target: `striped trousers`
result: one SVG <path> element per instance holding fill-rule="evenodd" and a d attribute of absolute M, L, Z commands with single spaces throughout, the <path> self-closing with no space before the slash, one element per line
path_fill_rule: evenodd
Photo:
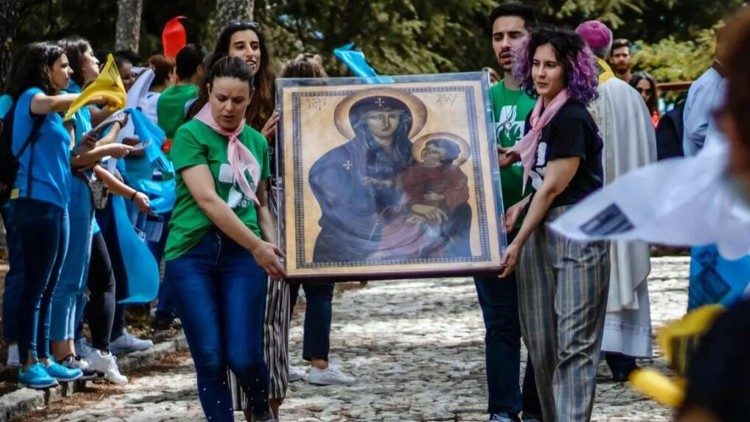
<path fill-rule="evenodd" d="M 545 220 L 532 234 L 522 249 L 517 275 L 521 331 L 535 370 L 535 378 L 545 422 L 577 422 L 590 420 L 595 395 L 596 379 L 608 293 L 609 273 L 609 242 L 578 242 L 563 237 L 547 228 Z M 552 208 L 547 215 L 548 221 L 564 212 L 568 206 Z"/>
<path fill-rule="evenodd" d="M 264 353 L 270 376 L 269 399 L 285 399 L 288 384 L 289 356 L 288 351 L 288 338 L 291 314 L 290 309 L 290 291 L 289 286 L 285 280 L 274 280 L 268 277 L 266 304 L 266 312 L 263 330 L 264 334 Z M 236 377 L 230 372 L 229 380 L 234 410 L 239 411 L 249 408 L 245 393 L 240 386 Z"/>

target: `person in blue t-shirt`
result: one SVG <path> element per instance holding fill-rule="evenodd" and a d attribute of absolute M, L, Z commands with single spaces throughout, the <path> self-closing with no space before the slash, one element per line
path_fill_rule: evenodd
<path fill-rule="evenodd" d="M 73 131 L 74 144 L 71 165 L 76 176 L 71 180 L 71 198 L 68 208 L 70 233 L 69 238 L 70 247 L 62 265 L 57 284 L 52 298 L 50 335 L 53 358 L 68 368 L 80 368 L 86 378 L 101 373 L 106 380 L 120 384 L 127 383 L 127 378 L 121 375 L 109 347 L 115 309 L 115 281 L 111 269 L 102 272 L 99 263 L 110 261 L 108 251 L 94 216 L 94 201 L 86 180 L 94 173 L 114 192 L 132 199 L 139 209 L 148 209 L 148 196 L 127 186 L 113 176 L 98 164 L 103 157 L 108 156 L 119 158 L 128 155 L 132 150 L 131 146 L 114 142 L 124 121 L 116 119 L 105 136 L 97 140 L 98 134 L 92 132 L 92 105 L 75 111 L 72 119 L 65 122 Z M 67 92 L 76 93 L 81 92 L 81 88 L 94 81 L 99 74 L 99 64 L 88 41 L 78 37 L 61 40 L 59 43 L 65 50 L 70 66 L 74 71 Z M 76 328 L 83 317 L 87 286 L 89 291 L 89 326 L 94 350 L 78 350 L 75 346 Z"/>
<path fill-rule="evenodd" d="M 20 163 L 8 210 L 9 230 L 14 238 L 22 261 L 20 265 L 24 278 L 17 300 L 18 307 L 17 320 L 18 351 L 22 366 L 19 372 L 19 385 L 34 388 L 44 388 L 57 384 L 57 380 L 70 381 L 82 377 L 80 369 L 67 368 L 49 358 L 50 303 L 68 244 L 68 217 L 66 208 L 70 199 L 71 181 L 70 159 L 71 131 L 65 126 L 61 115 L 79 95 L 60 93 L 68 86 L 72 72 L 64 49 L 53 43 L 42 42 L 29 45 L 13 67 L 14 71 L 9 77 L 8 92 L 15 104 L 13 119 L 12 150 Z"/>

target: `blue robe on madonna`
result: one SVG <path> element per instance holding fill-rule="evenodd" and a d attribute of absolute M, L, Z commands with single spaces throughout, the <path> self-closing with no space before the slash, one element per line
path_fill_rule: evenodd
<path fill-rule="evenodd" d="M 322 211 L 322 216 L 319 222 L 321 230 L 315 242 L 313 262 L 350 262 L 363 261 L 377 250 L 382 226 L 398 213 L 397 207 L 401 198 L 401 192 L 396 188 L 395 177 L 412 163 L 411 144 L 405 137 L 400 141 L 396 137 L 392 148 L 383 148 L 369 136 L 358 135 L 350 141 L 329 151 L 314 163 L 310 171 L 309 183 Z"/>

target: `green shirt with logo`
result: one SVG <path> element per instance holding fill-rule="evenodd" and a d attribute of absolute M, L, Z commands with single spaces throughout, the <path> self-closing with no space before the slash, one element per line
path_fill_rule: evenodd
<path fill-rule="evenodd" d="M 537 102 L 522 90 L 513 90 L 506 88 L 504 81 L 500 81 L 491 87 L 491 97 L 495 127 L 496 143 L 505 148 L 514 146 L 524 136 L 525 120 Z M 504 207 L 507 209 L 521 200 L 526 195 L 522 195 L 523 164 L 518 162 L 505 169 L 501 169 L 501 185 Z M 531 189 L 530 185 L 525 193 L 528 194 Z"/>
<path fill-rule="evenodd" d="M 257 235 L 261 236 L 255 203 L 249 198 L 233 183 L 232 174 L 227 155 L 228 140 L 201 121 L 194 119 L 179 127 L 175 135 L 171 156 L 176 172 L 176 202 L 170 222 L 170 230 L 165 249 L 165 259 L 172 260 L 183 254 L 199 243 L 214 224 L 197 204 L 181 176 L 181 170 L 197 165 L 205 164 L 209 167 L 217 193 L 233 210 L 243 223 Z M 266 139 L 258 132 L 246 125 L 239 137 L 240 142 L 246 146 L 257 160 L 260 167 L 260 176 L 264 181 L 270 177 L 269 150 Z M 260 181 L 250 181 L 258 186 Z"/>

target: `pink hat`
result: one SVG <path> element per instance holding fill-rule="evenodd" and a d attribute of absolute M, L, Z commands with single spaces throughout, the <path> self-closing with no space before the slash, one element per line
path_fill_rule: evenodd
<path fill-rule="evenodd" d="M 580 35 L 591 49 L 597 49 L 607 47 L 612 41 L 612 31 L 604 24 L 595 20 L 590 20 L 581 24 L 576 28 L 575 32 Z"/>

